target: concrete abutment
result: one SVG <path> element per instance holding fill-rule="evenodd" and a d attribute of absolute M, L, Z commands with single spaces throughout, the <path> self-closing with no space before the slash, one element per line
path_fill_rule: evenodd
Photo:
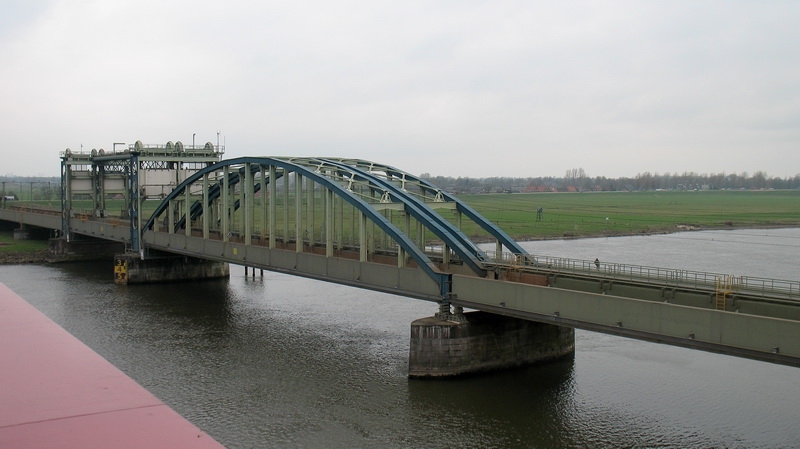
<path fill-rule="evenodd" d="M 16 240 L 28 240 L 31 238 L 29 229 L 23 224 L 19 228 L 15 228 L 13 231 L 13 238 Z"/>
<path fill-rule="evenodd" d="M 30 226 L 20 222 L 19 227 L 13 227 L 13 240 L 45 240 L 49 238 L 52 232 L 51 230 L 35 226 Z"/>
<path fill-rule="evenodd" d="M 122 243 L 92 238 L 68 240 L 64 238 L 51 238 L 48 242 L 48 253 L 54 260 L 64 262 L 69 261 L 92 260 L 107 260 L 112 259 L 114 255 L 124 250 L 124 244 Z"/>
<path fill-rule="evenodd" d="M 230 274 L 229 263 L 185 256 L 167 255 L 142 259 L 138 254 L 125 253 L 114 256 L 114 282 L 118 284 L 136 284 L 185 281 L 221 278 L 228 278 Z"/>
<path fill-rule="evenodd" d="M 485 312 L 470 312 L 463 315 L 467 319 L 462 322 L 449 321 L 438 317 L 431 317 L 415 320 L 411 325 L 411 336 L 409 358 L 409 377 L 421 378 L 449 377 L 524 366 L 574 355 L 574 329 L 498 315 Z"/>

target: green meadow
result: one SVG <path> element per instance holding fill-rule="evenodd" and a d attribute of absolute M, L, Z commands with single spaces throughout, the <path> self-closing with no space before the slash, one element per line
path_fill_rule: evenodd
<path fill-rule="evenodd" d="M 41 240 L 13 240 L 13 231 L 9 230 L 7 231 L 0 231 L 0 253 L 15 252 L 32 252 L 47 249 L 48 245 L 47 241 Z"/>
<path fill-rule="evenodd" d="M 710 229 L 800 226 L 800 190 L 769 190 L 763 191 L 729 190 L 725 191 L 667 191 L 495 194 L 461 195 L 457 197 L 518 240 L 525 240 L 647 234 L 674 232 L 684 229 Z M 28 251 L 42 248 L 41 243 L 13 241 L 9 233 L 0 233 L 0 251 Z M 488 234 L 465 217 L 462 221 L 462 231 L 477 241 L 488 240 Z M 322 203 L 320 197 L 315 208 L 315 220 L 318 226 L 324 220 Z M 344 215 L 344 234 L 352 234 L 351 213 Z M 143 210 L 145 217 L 149 215 L 159 201 L 148 201 Z M 109 211 L 123 210 L 124 206 L 121 201 L 109 202 Z M 456 220 L 454 212 L 441 210 L 442 215 L 455 224 Z M 392 213 L 390 219 L 402 229 L 402 217 Z M 76 207 L 91 208 L 91 202 L 77 202 Z M 294 210 L 289 214 L 290 222 L 289 229 L 294 229 Z M 427 231 L 426 239 L 430 241 L 436 238 Z M 260 214 L 256 214 L 256 226 L 260 226 Z M 536 211 L 542 207 L 541 217 Z"/>
<path fill-rule="evenodd" d="M 687 228 L 704 229 L 800 226 L 800 191 L 794 190 L 738 191 L 667 191 L 498 194 L 460 195 L 461 199 L 516 239 L 572 238 L 608 235 L 625 235 L 672 232 Z M 474 226 L 467 226 L 465 221 L 463 229 L 466 234 L 478 238 L 483 234 Z M 537 208 L 542 208 L 541 217 L 537 216 Z"/>

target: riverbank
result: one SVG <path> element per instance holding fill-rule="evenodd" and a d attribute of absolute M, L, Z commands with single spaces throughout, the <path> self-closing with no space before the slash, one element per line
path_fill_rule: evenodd
<path fill-rule="evenodd" d="M 716 227 L 708 226 L 693 226 L 679 225 L 672 229 L 662 229 L 631 231 L 603 231 L 583 232 L 579 233 L 575 232 L 566 232 L 562 235 L 558 236 L 542 235 L 510 235 L 512 239 L 518 242 L 528 242 L 562 240 L 570 240 L 612 237 L 622 237 L 645 236 L 663 235 L 687 232 L 714 231 L 731 231 L 747 229 L 777 229 L 800 228 L 799 224 L 761 224 L 750 226 L 720 226 Z M 477 243 L 493 243 L 495 238 L 487 236 L 474 236 L 470 238 Z M 435 240 L 432 240 L 427 243 L 442 243 Z"/>
<path fill-rule="evenodd" d="M 44 250 L 24 251 L 0 251 L 0 265 L 25 264 L 38 264 L 55 262 L 56 261 L 45 248 Z"/>
<path fill-rule="evenodd" d="M 14 239 L 12 230 L 2 230 L 0 233 L 0 265 L 7 264 L 49 263 L 56 260 L 48 253 L 48 242 L 45 240 L 38 240 L 34 239 L 26 240 L 18 240 Z"/>

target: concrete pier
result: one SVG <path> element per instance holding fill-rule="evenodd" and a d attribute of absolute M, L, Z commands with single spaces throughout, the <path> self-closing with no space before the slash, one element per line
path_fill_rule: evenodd
<path fill-rule="evenodd" d="M 116 254 L 114 265 L 114 281 L 118 284 L 135 284 L 184 281 L 219 278 L 228 278 L 230 274 L 228 263 L 185 256 L 165 255 L 143 259 L 137 254 Z"/>
<path fill-rule="evenodd" d="M 485 312 L 471 312 L 464 314 L 466 322 L 454 322 L 435 317 L 423 318 L 412 322 L 409 361 L 409 377 L 415 378 L 456 376 L 501 369 L 524 366 L 572 355 L 574 351 L 574 329 L 496 315 Z"/>

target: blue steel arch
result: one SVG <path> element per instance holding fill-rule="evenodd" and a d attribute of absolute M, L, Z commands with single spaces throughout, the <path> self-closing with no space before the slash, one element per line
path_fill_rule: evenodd
<path fill-rule="evenodd" d="M 218 182 L 209 187 L 209 205 L 218 198 L 222 190 L 221 182 Z M 242 175 L 244 172 L 245 168 L 243 167 L 236 172 L 229 173 L 228 186 L 232 187 L 242 181 Z M 201 202 L 197 201 L 191 205 L 190 212 L 190 219 L 193 220 L 198 218 L 202 213 L 203 208 Z M 176 228 L 185 228 L 187 216 L 184 214 L 176 224 Z M 234 211 L 240 207 L 240 202 L 237 198 L 233 205 Z M 254 193 L 260 191 L 261 186 L 260 183 L 254 185 Z M 251 175 L 256 173 L 259 171 L 251 168 Z M 284 175 L 282 174 L 275 176 L 279 179 Z"/>
<path fill-rule="evenodd" d="M 440 295 L 444 298 L 449 297 L 450 283 L 450 275 L 439 271 L 434 264 L 423 251 L 412 242 L 406 235 L 368 203 L 343 187 L 318 173 L 304 166 L 285 160 L 272 157 L 241 157 L 233 159 L 226 160 L 199 170 L 180 184 L 162 200 L 142 229 L 146 231 L 152 229 L 158 216 L 164 212 L 171 201 L 183 195 L 188 187 L 198 181 L 206 174 L 218 171 L 226 166 L 231 166 L 243 164 L 255 164 L 259 166 L 273 166 L 281 168 L 286 171 L 297 173 L 322 185 L 342 198 L 362 213 L 388 235 L 407 252 L 422 270 L 440 286 Z"/>
<path fill-rule="evenodd" d="M 312 159 L 324 164 L 332 165 L 337 169 L 358 177 L 372 184 L 378 189 L 388 193 L 391 199 L 404 204 L 406 211 L 419 221 L 425 223 L 432 232 L 457 253 L 466 264 L 478 275 L 485 276 L 486 272 L 482 264 L 484 260 L 484 253 L 458 229 L 425 204 L 392 184 L 379 178 L 364 170 L 329 159 L 321 158 L 319 159 Z M 325 168 L 322 164 L 319 168 Z"/>
<path fill-rule="evenodd" d="M 156 208 L 143 228 L 145 231 L 152 228 L 155 222 L 156 217 L 160 216 L 166 209 L 171 201 L 185 194 L 185 189 L 201 178 L 204 174 L 216 171 L 211 168 L 218 167 L 220 163 L 214 165 L 206 167 L 189 177 L 173 189 L 162 201 Z M 209 187 L 209 204 L 219 197 L 222 189 L 222 181 L 219 181 Z M 229 187 L 236 185 L 241 181 L 241 175 L 245 170 L 243 166 L 236 172 L 230 172 L 228 176 L 228 183 Z M 201 215 L 203 207 L 201 201 L 195 201 L 190 207 L 190 215 L 191 219 L 195 219 Z M 184 228 L 186 221 L 186 214 L 176 224 L 176 228 Z M 254 186 L 255 191 L 260 191 L 260 183 Z M 234 208 L 237 209 L 240 205 L 238 199 L 234 204 Z M 255 173 L 258 171 L 251 169 L 251 173 Z M 282 173 L 276 177 L 278 178 L 282 177 Z"/>
<path fill-rule="evenodd" d="M 510 250 L 516 254 L 526 255 L 528 252 L 509 236 L 505 232 L 465 203 L 452 195 L 444 191 L 427 181 L 411 174 L 390 166 L 360 159 L 333 158 L 334 160 L 372 172 L 377 168 L 384 172 L 389 176 L 392 176 L 415 183 L 422 189 L 435 196 L 440 194 L 444 201 L 452 202 L 456 204 L 457 210 L 465 215 L 476 223 L 489 233 Z"/>

